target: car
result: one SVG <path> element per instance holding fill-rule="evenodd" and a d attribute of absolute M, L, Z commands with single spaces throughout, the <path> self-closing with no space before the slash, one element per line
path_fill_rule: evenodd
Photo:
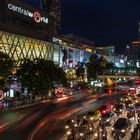
<path fill-rule="evenodd" d="M 136 106 L 134 105 L 127 108 L 128 113 L 129 112 L 135 111 L 136 110 Z"/>
<path fill-rule="evenodd" d="M 140 102 L 140 94 L 137 94 L 136 97 L 138 102 Z"/>
<path fill-rule="evenodd" d="M 82 127 L 79 128 L 79 133 L 77 133 L 78 135 L 77 139 L 78 138 L 80 140 L 86 140 L 88 135 L 88 133 L 87 129 L 85 129 Z"/>
<path fill-rule="evenodd" d="M 134 103 L 138 103 L 139 102 L 138 98 L 134 97 L 133 96 L 132 100 Z"/>
<path fill-rule="evenodd" d="M 134 111 L 138 113 L 140 112 L 140 102 L 139 102 L 135 104 L 134 105 L 127 108 L 128 111 L 130 112 Z"/>
<path fill-rule="evenodd" d="M 125 136 L 125 135 L 131 128 L 131 123 L 129 119 L 125 118 L 119 118 L 114 124 L 112 127 L 112 135 L 115 136 L 119 134 L 119 135 L 121 138 Z"/>
<path fill-rule="evenodd" d="M 129 97 L 135 97 L 136 96 L 135 91 L 130 91 L 128 94 Z"/>
<path fill-rule="evenodd" d="M 140 102 L 138 103 L 136 103 L 135 106 L 135 110 L 136 112 L 140 112 Z"/>
<path fill-rule="evenodd" d="M 124 103 L 126 108 L 133 106 L 135 104 L 131 101 L 133 100 L 126 100 L 128 101 L 124 101 L 126 102 Z"/>
<path fill-rule="evenodd" d="M 99 111 L 91 111 L 87 113 L 86 118 L 87 120 L 91 121 L 95 121 L 99 119 L 101 115 Z"/>
<path fill-rule="evenodd" d="M 116 99 L 112 101 L 114 102 L 111 102 L 111 103 L 113 107 L 114 108 L 117 104 L 121 102 L 121 99 L 119 98 Z"/>
<path fill-rule="evenodd" d="M 113 106 L 110 104 L 105 104 L 107 105 L 102 105 L 99 109 L 100 114 L 102 115 L 112 111 Z"/>
<path fill-rule="evenodd" d="M 128 100 L 129 100 L 130 97 L 128 96 L 123 96 L 121 99 L 122 102 L 124 102 Z"/>
<path fill-rule="evenodd" d="M 115 105 L 115 106 L 113 110 L 117 115 L 123 114 L 122 113 L 125 109 L 125 108 L 124 104 L 119 104 Z"/>
<path fill-rule="evenodd" d="M 136 78 L 138 79 L 135 79 L 133 83 L 136 84 L 140 84 L 140 78 Z"/>
<path fill-rule="evenodd" d="M 117 114 L 113 112 L 108 112 L 110 113 L 103 114 L 100 119 L 99 119 L 101 123 L 108 125 L 113 124 L 115 121 L 117 117 Z"/>

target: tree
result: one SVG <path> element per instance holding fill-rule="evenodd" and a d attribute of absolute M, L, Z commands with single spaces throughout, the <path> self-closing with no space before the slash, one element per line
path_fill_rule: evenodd
<path fill-rule="evenodd" d="M 10 75 L 14 64 L 13 60 L 6 54 L 2 52 L 0 52 L 0 89 L 6 88 L 7 85 L 9 80 L 8 79 L 9 73 Z"/>
<path fill-rule="evenodd" d="M 97 78 L 97 74 L 101 73 L 102 75 L 106 69 L 106 67 L 107 63 L 108 63 L 106 59 L 102 56 L 99 58 L 98 57 L 96 54 L 93 54 L 92 56 L 91 54 L 90 61 L 91 62 L 87 63 L 87 70 L 88 80 L 92 79 L 92 80 Z"/>
<path fill-rule="evenodd" d="M 53 88 L 54 83 L 56 83 L 66 85 L 67 81 L 66 79 L 66 75 L 62 68 L 59 68 L 59 67 L 55 65 L 53 61 L 49 61 L 42 59 L 37 59 L 33 61 L 29 60 L 24 60 L 23 64 L 20 67 L 18 71 L 18 76 L 19 74 L 20 80 L 21 82 L 24 87 L 28 87 L 30 91 L 34 92 L 34 94 L 43 94 Z"/>
<path fill-rule="evenodd" d="M 8 74 L 10 74 L 13 67 L 13 63 L 14 64 L 11 58 L 6 54 L 2 52 L 0 52 L 0 77 L 4 78 L 8 76 Z"/>
<path fill-rule="evenodd" d="M 83 62 L 82 64 L 81 62 L 79 66 L 76 70 L 76 73 L 77 77 L 82 77 L 83 80 L 84 77 L 84 73 L 85 71 Z"/>
<path fill-rule="evenodd" d="M 55 82 L 59 84 L 61 84 L 65 86 L 67 86 L 67 81 L 66 74 L 63 69 L 57 66 L 56 69 L 56 74 L 57 72 L 56 76 L 57 75 Z"/>
<path fill-rule="evenodd" d="M 19 78 L 22 85 L 22 87 L 28 87 L 29 89 L 29 91 L 33 91 L 34 90 L 35 82 L 35 78 L 36 70 L 35 63 L 32 61 L 28 59 L 24 59 L 22 64 L 20 66 L 18 70 L 17 71 L 17 75 Z"/>

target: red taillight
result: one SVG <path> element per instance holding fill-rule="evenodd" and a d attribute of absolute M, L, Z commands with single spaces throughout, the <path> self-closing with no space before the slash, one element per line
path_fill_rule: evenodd
<path fill-rule="evenodd" d="M 109 90 L 108 93 L 111 94 L 112 92 L 112 90 Z"/>

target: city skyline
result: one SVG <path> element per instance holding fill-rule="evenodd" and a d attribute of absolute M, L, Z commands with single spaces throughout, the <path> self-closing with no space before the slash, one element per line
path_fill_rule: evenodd
<path fill-rule="evenodd" d="M 132 41 L 137 40 L 138 40 L 138 26 L 140 14 L 140 8 L 139 10 L 140 1 L 136 0 L 132 2 L 131 0 L 120 1 L 101 1 L 97 0 L 91 1 L 92 0 L 81 1 L 79 0 L 75 1 L 71 0 L 71 1 L 62 0 L 62 33 L 74 33 L 74 34 L 82 36 L 93 41 L 98 45 L 115 45 L 118 52 L 120 51 L 120 47 L 124 47 Z"/>
<path fill-rule="evenodd" d="M 78 0 L 76 2 L 72 0 L 72 1 L 61 0 L 61 34 L 75 34 L 95 42 L 96 46 L 105 46 L 112 45 L 116 46 L 116 51 L 119 52 L 123 52 L 126 46 L 131 42 L 139 39 L 139 35 L 138 30 L 139 26 L 140 12 L 139 7 L 140 1 L 136 0 L 132 2 L 131 0 L 120 1 L 113 2 L 109 0 L 107 1 L 96 1 L 98 0 L 90 1 L 92 0 L 82 1 L 82 2 Z M 42 5 L 40 0 L 23 0 L 39 8 Z"/>

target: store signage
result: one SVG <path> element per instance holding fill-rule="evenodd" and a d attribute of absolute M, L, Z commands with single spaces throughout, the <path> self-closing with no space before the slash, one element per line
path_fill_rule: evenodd
<path fill-rule="evenodd" d="M 48 18 L 44 16 L 41 16 L 41 13 L 37 11 L 35 11 L 33 12 L 28 9 L 22 8 L 24 7 L 13 5 L 15 4 L 8 3 L 8 9 L 14 12 L 16 12 L 20 14 L 28 17 L 33 19 L 36 23 L 39 23 L 44 22 L 42 23 L 48 24 Z"/>

